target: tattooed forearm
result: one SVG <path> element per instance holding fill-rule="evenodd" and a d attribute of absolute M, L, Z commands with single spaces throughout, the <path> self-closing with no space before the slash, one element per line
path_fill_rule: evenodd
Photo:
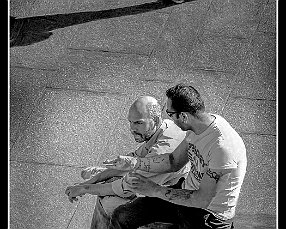
<path fill-rule="evenodd" d="M 150 170 L 150 162 L 151 164 L 150 160 L 152 159 L 148 158 L 144 158 L 144 160 L 143 160 L 139 158 L 137 158 L 138 164 L 137 168 L 141 170 L 149 172 Z"/>
<path fill-rule="evenodd" d="M 175 160 L 173 154 L 170 154 L 169 157 L 170 166 L 172 169 L 173 171 L 174 169 L 174 162 Z"/>
<path fill-rule="evenodd" d="M 182 201 L 188 200 L 190 199 L 193 193 L 193 191 L 192 190 L 180 189 L 167 189 L 165 193 L 165 197 L 169 200 L 171 201 L 174 200 L 184 200 Z"/>
<path fill-rule="evenodd" d="M 158 163 L 159 164 L 163 162 L 164 160 L 165 162 L 165 158 L 155 157 L 153 158 L 152 159 L 153 163 L 157 163 L 156 164 Z"/>
<path fill-rule="evenodd" d="M 90 185 L 85 185 L 84 188 L 85 190 L 89 190 L 90 189 Z"/>
<path fill-rule="evenodd" d="M 149 158 L 145 158 L 148 159 L 144 162 L 143 163 L 144 170 L 148 172 L 150 171 L 150 165 L 151 161 L 150 163 L 151 159 Z"/>
<path fill-rule="evenodd" d="M 209 168 L 206 173 L 209 177 L 215 179 L 216 183 L 218 182 L 220 178 L 223 174 L 222 173 L 218 173 L 210 170 Z"/>
<path fill-rule="evenodd" d="M 137 170 L 137 169 L 140 170 L 148 172 L 158 173 L 162 173 L 171 172 L 173 171 L 170 171 L 169 158 L 169 154 L 164 154 L 162 155 L 161 155 L 150 157 L 141 158 L 137 157 L 137 161 L 136 165 L 134 169 Z"/>

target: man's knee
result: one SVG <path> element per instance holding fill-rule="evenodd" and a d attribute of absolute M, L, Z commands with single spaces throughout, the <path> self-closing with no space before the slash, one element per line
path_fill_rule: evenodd
<path fill-rule="evenodd" d="M 123 207 L 120 206 L 116 208 L 111 215 L 111 224 L 114 226 L 120 225 L 121 226 L 125 224 L 130 216 L 127 210 Z"/>

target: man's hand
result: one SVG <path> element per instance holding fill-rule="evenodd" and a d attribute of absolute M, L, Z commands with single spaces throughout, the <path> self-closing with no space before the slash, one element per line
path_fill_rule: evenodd
<path fill-rule="evenodd" d="M 106 170 L 106 168 L 96 167 L 89 167 L 85 168 L 85 169 L 81 171 L 81 177 L 85 180 L 90 179 L 95 175 L 105 170 Z"/>
<path fill-rule="evenodd" d="M 80 197 L 84 195 L 85 193 L 86 195 L 86 189 L 85 191 L 84 185 L 77 184 L 77 185 L 70 186 L 66 189 L 65 193 L 68 197 L 70 202 L 73 203 L 73 201 L 78 201 L 78 198 L 76 197 L 80 196 Z"/>
<path fill-rule="evenodd" d="M 127 177 L 125 181 L 127 183 L 126 187 L 135 193 L 136 193 L 144 195 L 144 196 L 155 197 L 157 192 L 157 191 L 162 187 L 149 179 L 139 174 L 134 172 L 130 172 L 127 180 Z"/>
<path fill-rule="evenodd" d="M 119 156 L 115 159 L 111 160 L 107 160 L 102 163 L 107 167 L 107 168 L 119 170 L 126 171 L 128 171 L 136 169 L 137 163 L 137 158 L 129 156 Z"/>

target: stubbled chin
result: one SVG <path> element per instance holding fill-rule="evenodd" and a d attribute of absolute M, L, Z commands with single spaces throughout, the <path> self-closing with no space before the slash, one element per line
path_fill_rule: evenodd
<path fill-rule="evenodd" d="M 144 139 L 139 136 L 134 136 L 135 141 L 139 143 L 144 142 Z"/>

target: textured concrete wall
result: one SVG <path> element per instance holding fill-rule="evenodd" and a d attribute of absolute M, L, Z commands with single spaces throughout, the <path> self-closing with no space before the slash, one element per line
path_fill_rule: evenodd
<path fill-rule="evenodd" d="M 15 38 L 14 45 L 10 50 L 10 228 L 44 229 L 55 228 L 89 228 L 95 197 L 85 196 L 78 202 L 71 204 L 63 193 L 67 186 L 80 180 L 80 172 L 83 167 L 93 165 L 100 165 L 102 161 L 115 155 L 129 152 L 137 147 L 128 131 L 127 111 L 131 103 L 140 95 L 147 94 L 156 97 L 163 105 L 165 101 L 165 90 L 179 82 L 188 82 L 193 84 L 201 93 L 205 99 L 208 111 L 224 116 L 241 135 L 246 144 L 248 156 L 248 169 L 237 209 L 236 228 L 275 228 L 276 202 L 276 0 L 197 0 L 178 5 L 165 7 L 162 3 L 143 0 L 99 0 L 95 1 L 83 0 L 11 0 L 10 5 L 10 15 L 19 18 L 17 28 L 11 35 Z M 53 32 L 44 39 L 41 35 L 48 32 Z"/>

